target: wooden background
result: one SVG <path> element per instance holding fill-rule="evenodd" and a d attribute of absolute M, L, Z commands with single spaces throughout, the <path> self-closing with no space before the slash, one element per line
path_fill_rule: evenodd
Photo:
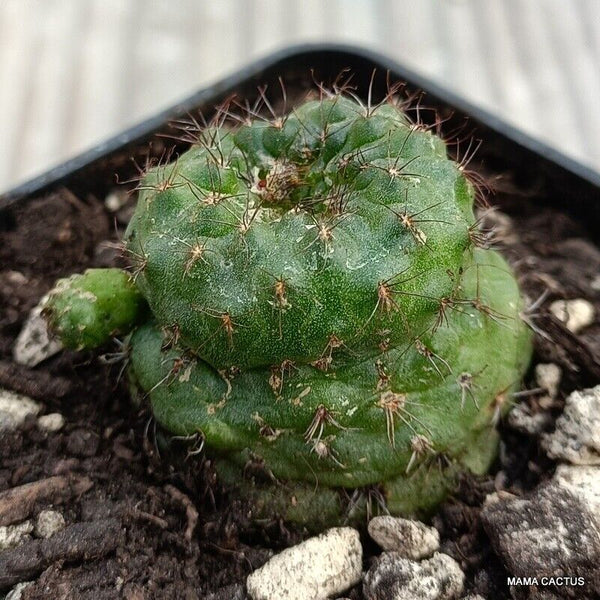
<path fill-rule="evenodd" d="M 600 0 L 48 0 L 0 0 L 0 191 L 30 177 L 159 110 L 212 81 L 273 50 L 300 42 L 337 41 L 361 45 L 382 52 L 495 112 L 521 128 L 559 147 L 562 151 L 600 170 Z"/>

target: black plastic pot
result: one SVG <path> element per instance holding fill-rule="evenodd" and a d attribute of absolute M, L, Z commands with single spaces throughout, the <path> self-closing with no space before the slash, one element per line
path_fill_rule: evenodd
<path fill-rule="evenodd" d="M 510 174 L 510 182 L 523 193 L 546 206 L 553 204 L 582 222 L 596 240 L 600 235 L 600 174 L 563 155 L 558 148 L 549 146 L 529 136 L 498 118 L 400 65 L 384 56 L 357 48 L 335 45 L 306 45 L 292 48 L 275 53 L 200 91 L 170 108 L 0 196 L 0 231 L 12 205 L 43 195 L 63 185 L 81 196 L 91 193 L 101 198 L 116 185 L 116 175 L 121 181 L 134 173 L 130 157 L 143 161 L 147 155 L 149 143 L 154 140 L 155 148 L 165 147 L 166 140 L 156 135 L 174 135 L 171 121 L 199 111 L 209 116 L 216 106 L 232 94 L 251 100 L 257 96 L 257 87 L 267 85 L 272 90 L 278 90 L 280 78 L 289 86 L 306 89 L 314 88 L 314 81 L 331 82 L 345 69 L 353 74 L 352 81 L 358 95 L 365 97 L 373 77 L 372 91 L 374 99 L 385 94 L 388 80 L 405 82 L 407 93 L 426 92 L 424 105 L 434 108 L 443 121 L 440 131 L 448 135 L 457 129 L 465 130 L 482 141 L 476 156 L 477 166 L 490 176 Z M 421 116 L 425 120 L 434 118 L 434 111 L 424 111 Z"/>

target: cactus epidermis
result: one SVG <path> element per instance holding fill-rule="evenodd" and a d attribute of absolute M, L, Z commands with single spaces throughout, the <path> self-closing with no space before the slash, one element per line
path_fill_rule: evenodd
<path fill-rule="evenodd" d="M 159 323 L 176 328 L 185 344 L 215 369 L 275 366 L 285 360 L 303 364 L 334 359 L 340 364 L 379 354 L 383 341 L 395 348 L 430 328 L 437 317 L 440 299 L 452 296 L 473 221 L 471 189 L 455 163 L 447 159 L 443 142 L 429 133 L 414 130 L 399 110 L 386 106 L 366 117 L 352 100 L 339 98 L 306 103 L 278 126 L 258 122 L 233 132 L 206 131 L 204 142 L 170 164 L 148 174 L 127 236 L 129 248 L 146 262 L 137 281 Z"/>
<path fill-rule="evenodd" d="M 166 429 L 181 435 L 201 434 L 207 448 L 226 456 L 231 464 L 259 460 L 277 479 L 316 481 L 322 486 L 355 487 L 388 482 L 393 490 L 427 457 L 443 455 L 448 463 L 482 471 L 494 453 L 485 433 L 505 406 L 529 359 L 530 337 L 520 318 L 519 290 L 509 267 L 495 251 L 474 248 L 479 238 L 473 212 L 474 190 L 459 166 L 448 158 L 444 141 L 410 122 L 401 110 L 389 102 L 372 109 L 339 94 L 303 104 L 284 117 L 270 121 L 256 119 L 235 128 L 210 127 L 198 133 L 197 143 L 178 159 L 149 170 L 140 183 L 138 207 L 125 235 L 136 285 L 149 306 L 154 318 L 135 330 L 130 341 L 132 378 L 149 397 L 155 417 Z M 416 510 L 424 500 L 416 498 L 402 505 Z"/>

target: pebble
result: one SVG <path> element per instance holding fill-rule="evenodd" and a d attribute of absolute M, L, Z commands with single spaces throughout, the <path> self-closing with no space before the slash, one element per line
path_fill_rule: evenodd
<path fill-rule="evenodd" d="M 477 594 L 470 594 L 464 597 L 460 599 L 462 600 L 485 600 L 481 595 Z"/>
<path fill-rule="evenodd" d="M 562 321 L 571 332 L 577 333 L 592 323 L 595 318 L 595 310 L 593 305 L 587 300 L 579 298 L 570 300 L 558 300 L 551 303 L 549 309 L 558 319 Z"/>
<path fill-rule="evenodd" d="M 66 524 L 63 515 L 59 512 L 52 510 L 42 510 L 38 515 L 35 523 L 34 532 L 37 537 L 44 538 L 48 538 L 65 528 Z"/>
<path fill-rule="evenodd" d="M 65 423 L 65 420 L 62 414 L 58 413 L 52 413 L 40 416 L 37 421 L 38 428 L 43 431 L 50 432 L 56 432 L 62 429 Z"/>
<path fill-rule="evenodd" d="M 548 428 L 552 422 L 551 414 L 545 411 L 540 411 L 532 414 L 530 408 L 524 403 L 519 403 L 512 408 L 507 417 L 508 425 L 515 430 L 531 435 L 538 435 Z"/>
<path fill-rule="evenodd" d="M 23 592 L 29 586 L 33 585 L 33 580 L 28 582 L 23 582 L 19 583 L 9 591 L 4 600 L 21 600 Z"/>
<path fill-rule="evenodd" d="M 0 431 L 5 430 L 13 430 L 22 425 L 29 416 L 35 416 L 41 411 L 41 406 L 30 398 L 6 389 L 0 388 Z"/>
<path fill-rule="evenodd" d="M 535 370 L 535 378 L 538 386 L 546 390 L 551 398 L 555 398 L 557 397 L 562 375 L 561 367 L 553 363 L 541 363 L 536 365 Z"/>
<path fill-rule="evenodd" d="M 388 516 L 377 516 L 370 520 L 368 527 L 369 536 L 385 551 L 392 551 L 403 557 L 417 560 L 430 556 L 439 549 L 440 541 L 439 534 L 437 530 L 418 521 Z"/>
<path fill-rule="evenodd" d="M 518 577 L 571 576 L 575 574 L 586 578 L 589 582 L 593 581 L 594 572 L 600 559 L 600 535 L 593 509 L 580 496 L 564 486 L 551 481 L 540 486 L 528 497 L 504 498 L 500 501 L 485 504 L 481 513 L 482 522 L 494 549 L 502 560 L 509 574 Z"/>
<path fill-rule="evenodd" d="M 453 600 L 458 599 L 464 588 L 464 575 L 457 562 L 448 555 L 441 553 L 437 553 L 430 559 L 418 562 L 407 559 L 394 552 L 385 552 L 377 558 L 365 577 L 363 587 L 363 592 L 367 600 Z"/>
<path fill-rule="evenodd" d="M 549 457 L 579 465 L 600 465 L 600 385 L 593 388 L 573 392 L 567 397 L 563 413 L 556 421 L 556 428 L 554 432 L 542 436 L 542 445 Z"/>
<path fill-rule="evenodd" d="M 15 362 L 29 367 L 33 367 L 50 357 L 59 352 L 63 347 L 62 343 L 58 340 L 50 336 L 48 329 L 46 320 L 42 317 L 41 312 L 47 297 L 46 295 L 35 308 L 32 309 L 23 326 L 19 334 L 13 347 L 13 358 Z"/>
<path fill-rule="evenodd" d="M 247 590 L 252 600 L 325 600 L 331 596 L 340 594 L 360 581 L 362 569 L 362 550 L 358 532 L 351 527 L 333 528 L 318 536 L 309 539 L 276 555 L 260 568 L 247 577 Z"/>
<path fill-rule="evenodd" d="M 110 192 L 106 197 L 104 201 L 105 206 L 108 211 L 112 212 L 116 212 L 120 209 L 126 204 L 128 195 L 116 192 Z"/>
<path fill-rule="evenodd" d="M 565 464 L 558 465 L 552 480 L 559 486 L 565 487 L 578 496 L 589 506 L 593 509 L 595 515 L 600 519 L 600 467 L 596 466 L 577 466 Z"/>
<path fill-rule="evenodd" d="M 19 524 L 4 526 L 0 526 L 0 551 L 19 545 L 28 539 L 34 528 L 33 523 L 29 520 Z"/>

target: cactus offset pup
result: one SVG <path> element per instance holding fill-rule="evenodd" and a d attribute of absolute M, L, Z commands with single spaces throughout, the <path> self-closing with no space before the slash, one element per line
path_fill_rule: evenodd
<path fill-rule="evenodd" d="M 370 108 L 339 93 L 303 104 L 288 115 L 271 120 L 250 120 L 236 127 L 215 126 L 199 131 L 193 148 L 172 162 L 151 167 L 140 182 L 137 208 L 124 238 L 132 266 L 130 275 L 116 269 L 92 270 L 59 282 L 45 306 L 45 314 L 66 345 L 76 348 L 97 346 L 115 335 L 128 335 L 129 376 L 134 387 L 149 401 L 154 417 L 169 433 L 200 438 L 225 481 L 242 488 L 258 514 L 279 514 L 291 520 L 326 524 L 347 518 L 375 489 L 392 513 L 421 514 L 436 506 L 462 471 L 485 472 L 496 453 L 495 425 L 530 358 L 530 335 L 520 318 L 521 300 L 513 273 L 498 253 L 478 247 L 479 235 L 473 210 L 475 191 L 459 165 L 448 158 L 445 143 L 428 130 L 412 124 L 400 108 L 389 101 Z M 267 477 L 249 477 L 248 464 L 258 467 Z"/>

